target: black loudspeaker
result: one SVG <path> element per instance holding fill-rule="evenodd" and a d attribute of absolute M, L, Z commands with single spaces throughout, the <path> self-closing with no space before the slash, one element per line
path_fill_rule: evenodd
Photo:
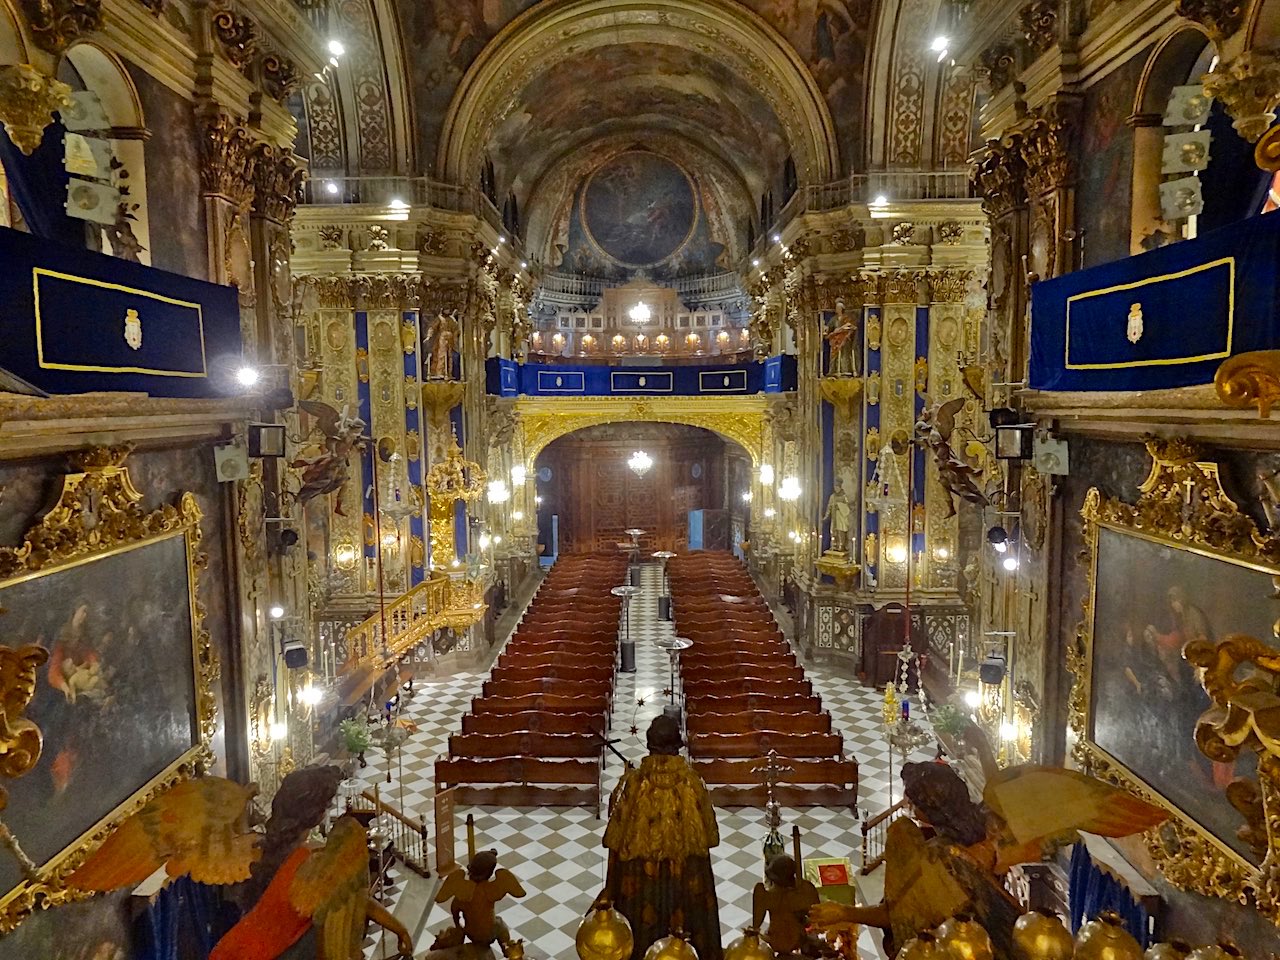
<path fill-rule="evenodd" d="M 668 596 L 660 596 L 658 599 L 658 616 L 661 621 L 669 621 L 672 619 L 671 606 L 671 598 Z"/>
<path fill-rule="evenodd" d="M 634 641 L 629 640 L 625 640 L 620 643 L 621 653 L 621 665 L 618 672 L 627 673 L 635 673 L 637 669 L 636 664 L 636 646 Z"/>
<path fill-rule="evenodd" d="M 309 659 L 308 649 L 301 641 L 289 641 L 284 644 L 283 655 L 286 666 L 291 669 L 296 669 L 307 666 Z"/>
<path fill-rule="evenodd" d="M 1006 660 L 1002 657 L 989 657 L 980 663 L 979 672 L 979 678 L 982 683 L 989 685 L 998 685 L 1003 681 L 1006 671 Z"/>

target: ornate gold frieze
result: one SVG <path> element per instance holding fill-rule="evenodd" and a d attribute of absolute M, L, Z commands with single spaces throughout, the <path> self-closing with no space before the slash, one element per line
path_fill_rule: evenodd
<path fill-rule="evenodd" d="M 1237 408 L 1256 407 L 1263 419 L 1268 418 L 1273 405 L 1280 401 L 1280 351 L 1269 350 L 1265 351 L 1253 351 L 1233 356 L 1222 363 L 1215 374 L 1215 389 L 1219 398 L 1225 405 Z"/>
<path fill-rule="evenodd" d="M 1196 22 L 1204 26 L 1210 37 L 1219 43 L 1236 33 L 1242 24 L 1244 17 L 1244 5 L 1238 0 L 1178 0 L 1175 6 L 1175 11 L 1178 15 Z"/>
<path fill-rule="evenodd" d="M 282 223 L 286 223 L 292 218 L 305 174 L 301 161 L 292 151 L 263 142 L 255 145 L 252 154 L 252 167 L 254 179 L 254 211 Z"/>
<path fill-rule="evenodd" d="M 228 61 L 239 70 L 244 71 L 252 61 L 257 51 L 258 43 L 258 28 L 253 19 L 230 8 L 224 8 L 213 12 L 211 19 L 214 35 Z"/>
<path fill-rule="evenodd" d="M 71 106 L 71 88 L 66 84 L 47 76 L 28 63 L 0 66 L 0 119 L 10 139 L 24 155 L 31 155 L 42 141 L 45 130 L 52 121 L 54 112 Z"/>
<path fill-rule="evenodd" d="M 220 112 L 204 118 L 200 145 L 201 163 L 200 170 L 202 190 L 205 194 L 225 197 L 238 207 L 247 206 L 253 198 L 254 186 L 254 142 L 242 120 Z"/>
<path fill-rule="evenodd" d="M 881 303 L 886 304 L 919 304 L 920 296 L 919 287 L 922 280 L 927 276 L 923 271 L 904 270 L 881 275 Z"/>
<path fill-rule="evenodd" d="M 1088 586 L 1076 642 L 1068 648 L 1067 665 L 1076 678 L 1068 705 L 1070 724 L 1078 740 L 1072 755 L 1085 770 L 1122 785 L 1141 798 L 1168 808 L 1173 815 L 1162 825 L 1146 833 L 1147 850 L 1165 878 L 1175 886 L 1241 903 L 1251 902 L 1273 921 L 1280 922 L 1280 887 L 1273 865 L 1280 850 L 1280 826 L 1274 813 L 1266 818 L 1267 856 L 1259 868 L 1214 838 L 1207 830 L 1092 743 L 1091 736 L 1092 656 L 1098 587 L 1096 570 L 1100 531 L 1105 527 L 1169 546 L 1240 564 L 1274 567 L 1280 560 L 1280 538 L 1264 536 L 1223 490 L 1217 463 L 1202 459 L 1201 449 L 1186 441 L 1147 440 L 1153 466 L 1135 505 L 1105 496 L 1097 488 L 1088 491 L 1083 508 Z M 1214 669 L 1222 652 L 1209 642 L 1188 645 L 1185 656 L 1206 671 L 1203 682 L 1211 697 L 1230 696 Z M 1257 789 L 1274 804 L 1280 782 L 1275 763 L 1259 763 Z M 1221 730 L 1196 728 L 1195 740 L 1213 759 L 1224 760 L 1226 755 L 1213 756 Z M 1225 789 L 1226 799 L 1239 809 L 1246 810 L 1238 779 Z M 1255 831 L 1264 824 L 1245 813 L 1246 827 Z M 1239 644 L 1225 655 L 1258 653 Z M 1211 728 L 1223 719 L 1220 712 L 1205 714 Z"/>
<path fill-rule="evenodd" d="M 51 53 L 60 54 L 75 41 L 84 35 L 100 29 L 103 21 L 102 0 L 21 0 L 21 6 L 37 46 Z"/>
<path fill-rule="evenodd" d="M 962 303 L 966 298 L 968 289 L 973 277 L 973 272 L 965 270 L 944 270 L 929 273 L 927 277 L 929 285 L 931 303 Z"/>
<path fill-rule="evenodd" d="M 1273 50 L 1254 49 L 1245 51 L 1229 61 L 1222 63 L 1211 73 L 1205 74 L 1202 78 L 1206 94 L 1219 100 L 1233 120 L 1233 127 L 1239 134 L 1251 143 L 1259 140 L 1276 119 L 1275 108 L 1280 102 L 1280 56 Z"/>

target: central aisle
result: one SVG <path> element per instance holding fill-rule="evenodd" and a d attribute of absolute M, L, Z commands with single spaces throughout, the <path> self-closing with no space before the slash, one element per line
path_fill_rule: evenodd
<path fill-rule="evenodd" d="M 575 956 L 574 933 L 603 884 L 606 860 L 601 841 L 605 821 L 583 808 L 458 808 L 458 860 L 465 861 L 465 819 L 468 812 L 475 814 L 477 849 L 497 848 L 501 865 L 512 870 L 529 893 L 522 901 L 505 901 L 498 910 L 517 938 L 525 940 L 529 957 L 568 960 Z M 669 659 L 652 641 L 674 634 L 673 625 L 656 616 L 662 576 L 656 564 L 641 567 L 641 592 L 631 603 L 631 632 L 637 646 L 637 673 L 617 675 L 611 737 L 622 754 L 635 762 L 645 755 L 644 735 L 650 720 L 661 712 L 669 679 Z M 419 726 L 404 748 L 404 808 L 432 820 L 433 762 L 446 746 L 488 673 L 474 672 L 419 684 L 405 715 Z M 879 812 L 888 806 L 888 756 L 881 716 L 882 693 L 834 676 L 820 667 L 805 663 L 806 673 L 845 739 L 845 749 L 860 762 L 859 807 Z M 725 944 L 750 923 L 751 890 L 763 871 L 762 844 L 766 834 L 762 809 L 716 809 L 722 843 L 712 854 Z M 858 869 L 860 837 L 858 820 L 849 809 L 810 808 L 784 811 L 783 833 L 788 839 L 793 825 L 801 827 L 803 856 L 847 857 Z M 433 907 L 420 950 L 450 921 L 444 905 Z M 620 776 L 621 762 L 610 753 L 605 771 L 605 796 Z"/>

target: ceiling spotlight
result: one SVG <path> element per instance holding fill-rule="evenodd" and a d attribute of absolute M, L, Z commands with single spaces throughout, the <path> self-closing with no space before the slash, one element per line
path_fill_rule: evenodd
<path fill-rule="evenodd" d="M 535 496 L 535 504 L 540 506 L 543 502 L 542 496 L 538 495 L 539 496 Z"/>
<path fill-rule="evenodd" d="M 930 49 L 934 52 L 943 52 L 947 50 L 950 42 L 948 37 L 944 36 L 939 36 L 934 38 L 930 45 Z"/>
<path fill-rule="evenodd" d="M 782 239 L 780 234 L 775 233 L 772 238 L 773 242 L 777 243 L 781 243 Z"/>
<path fill-rule="evenodd" d="M 239 383 L 244 386 L 249 387 L 256 385 L 260 379 L 260 373 L 256 368 L 249 366 L 243 366 L 236 371 L 236 378 Z"/>
<path fill-rule="evenodd" d="M 345 51 L 345 47 L 339 40 L 333 39 L 328 42 L 328 50 L 331 55 L 335 57 L 340 57 L 344 55 Z"/>
<path fill-rule="evenodd" d="M 329 61 L 329 65 L 336 68 L 339 64 L 338 57 L 330 57 Z"/>
<path fill-rule="evenodd" d="M 1005 570 L 1009 572 L 1013 572 L 1017 570 L 1019 566 L 1019 562 L 1017 556 L 1010 555 L 1003 558 L 1002 565 Z"/>
<path fill-rule="evenodd" d="M 498 241 L 499 245 L 505 244 L 507 239 L 505 236 L 499 236 Z"/>
<path fill-rule="evenodd" d="M 274 604 L 269 610 L 270 617 L 274 620 L 278 620 L 284 617 L 285 613 L 284 607 L 278 604 Z"/>
<path fill-rule="evenodd" d="M 330 196 L 339 194 L 340 190 L 338 184 L 332 181 L 328 181 L 325 186 L 325 190 Z"/>
<path fill-rule="evenodd" d="M 527 261 L 522 261 L 520 267 L 521 265 L 521 269 L 527 270 L 529 265 L 528 265 Z"/>
<path fill-rule="evenodd" d="M 988 531 L 987 536 L 988 541 L 998 553 L 1005 553 L 1008 549 L 1008 543 L 1009 537 L 1007 531 L 1001 526 L 998 525 L 993 527 Z"/>
<path fill-rule="evenodd" d="M 761 261 L 757 258 L 752 260 L 752 266 L 758 268 L 760 265 Z"/>

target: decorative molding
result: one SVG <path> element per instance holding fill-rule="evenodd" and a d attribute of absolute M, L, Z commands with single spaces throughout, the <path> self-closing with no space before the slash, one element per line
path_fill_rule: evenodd
<path fill-rule="evenodd" d="M 1028 194 L 1037 195 L 1068 186 L 1074 181 L 1076 173 L 1076 147 L 1079 133 L 1082 102 L 1078 97 L 1060 96 L 1045 104 L 1032 114 L 1025 128 L 1021 144 L 1021 151 L 1026 167 Z"/>
<path fill-rule="evenodd" d="M 258 27 L 253 19 L 230 8 L 223 8 L 213 12 L 211 19 L 214 36 L 218 41 L 227 60 L 240 71 L 245 72 L 253 60 L 258 48 Z"/>
<path fill-rule="evenodd" d="M 937 230 L 937 239 L 940 244 L 949 245 L 957 245 L 962 241 L 965 232 L 964 226 L 957 221 L 950 220 L 938 225 Z"/>
<path fill-rule="evenodd" d="M 962 270 L 945 270 L 929 273 L 926 278 L 929 285 L 931 303 L 962 303 L 966 300 L 970 285 L 974 275 L 972 271 Z"/>
<path fill-rule="evenodd" d="M 1243 23 L 1244 17 L 1244 5 L 1236 0 L 1177 0 L 1175 11 L 1178 15 L 1203 25 L 1212 39 L 1219 43 L 1235 34 Z"/>
<path fill-rule="evenodd" d="M 1224 405 L 1235 408 L 1257 407 L 1261 419 L 1268 419 L 1273 406 L 1280 402 L 1280 350 L 1265 350 L 1248 352 L 1231 357 L 1222 363 L 1215 374 L 1214 384 L 1217 395 Z"/>
<path fill-rule="evenodd" d="M 1022 133 L 1014 132 L 999 140 L 991 140 L 976 156 L 971 174 L 971 182 L 977 195 L 982 198 L 984 211 L 995 220 L 1026 203 L 1025 183 L 1026 166 L 1022 151 Z"/>
<path fill-rule="evenodd" d="M 979 56 L 976 72 L 991 95 L 997 94 L 1013 81 L 1017 65 L 1015 48 L 1009 43 L 1002 41 L 983 50 Z"/>
<path fill-rule="evenodd" d="M 42 141 L 45 130 L 52 121 L 54 112 L 71 105 L 71 88 L 66 84 L 47 76 L 28 63 L 0 66 L 0 119 L 10 139 L 24 155 L 30 156 Z"/>
<path fill-rule="evenodd" d="M 238 207 L 247 207 L 254 195 L 254 143 L 243 120 L 219 112 L 205 118 L 200 143 L 201 162 L 200 173 L 203 193 L 210 195 L 225 197 Z"/>
<path fill-rule="evenodd" d="M 905 270 L 882 275 L 881 280 L 881 303 L 886 304 L 918 304 L 920 300 L 919 285 L 926 275 L 923 271 L 909 271 Z"/>
<path fill-rule="evenodd" d="M 37 46 L 50 53 L 59 54 L 83 35 L 99 30 L 103 24 L 103 13 L 101 0 L 21 0 L 21 6 Z"/>
<path fill-rule="evenodd" d="M 261 77 L 264 91 L 275 100 L 282 104 L 299 88 L 302 78 L 301 70 L 294 61 L 280 53 L 273 51 L 261 57 Z"/>
<path fill-rule="evenodd" d="M 253 148 L 251 156 L 254 195 L 253 208 L 255 213 L 269 217 L 280 223 L 286 223 L 292 218 L 299 196 L 305 173 L 299 158 L 286 148 L 279 148 L 267 143 L 258 143 Z"/>
<path fill-rule="evenodd" d="M 1222 102 L 1227 112 L 1233 119 L 1233 128 L 1250 143 L 1257 142 L 1276 120 L 1275 110 L 1280 101 L 1280 55 L 1274 49 L 1254 49 L 1245 51 L 1202 78 L 1206 94 Z"/>
<path fill-rule="evenodd" d="M 1057 43 L 1058 35 L 1057 31 L 1058 7 L 1058 0 L 1033 0 L 1020 8 L 1018 15 L 1019 27 L 1031 50 L 1037 56 L 1045 52 Z"/>

